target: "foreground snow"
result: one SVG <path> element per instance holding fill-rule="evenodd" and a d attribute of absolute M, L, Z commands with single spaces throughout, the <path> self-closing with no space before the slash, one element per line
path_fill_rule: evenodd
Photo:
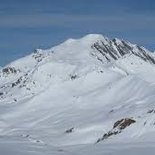
<path fill-rule="evenodd" d="M 127 142 L 119 143 L 115 143 L 99 144 L 95 145 L 91 144 L 81 145 L 68 146 L 60 147 L 56 147 L 51 145 L 47 145 L 32 143 L 28 142 L 25 140 L 18 139 L 17 137 L 12 138 L 10 137 L 4 137 L 6 138 L 1 137 L 0 146 L 1 154 L 6 155 L 54 155 L 102 155 L 138 155 L 136 154 L 145 155 L 149 154 L 150 155 L 154 155 L 155 149 L 155 143 L 153 142 L 139 142 L 125 143 Z"/>
<path fill-rule="evenodd" d="M 67 155 L 71 154 L 78 155 L 93 154 L 98 155 L 102 154 L 115 155 L 126 154 L 124 155 L 135 154 L 151 154 L 155 153 L 154 142 L 155 144 L 155 94 L 155 56 L 145 48 L 117 39 L 111 40 L 101 35 L 88 35 L 79 40 L 70 39 L 60 45 L 47 50 L 43 50 L 39 49 L 30 55 L 13 62 L 1 69 L 0 78 L 0 151 L 4 155 L 25 155 L 38 154 L 45 155 L 52 154 L 56 155 L 62 154 Z"/>

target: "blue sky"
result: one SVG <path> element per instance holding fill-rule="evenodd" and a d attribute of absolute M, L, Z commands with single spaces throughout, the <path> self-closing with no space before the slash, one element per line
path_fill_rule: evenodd
<path fill-rule="evenodd" d="M 100 33 L 108 37 L 112 38 L 116 37 L 118 38 L 122 38 L 146 47 L 151 50 L 155 50 L 155 0 L 0 0 L 0 65 L 4 65 L 15 59 L 16 59 L 32 52 L 36 48 L 48 48 L 60 43 L 68 38 L 77 38 L 89 33 Z"/>

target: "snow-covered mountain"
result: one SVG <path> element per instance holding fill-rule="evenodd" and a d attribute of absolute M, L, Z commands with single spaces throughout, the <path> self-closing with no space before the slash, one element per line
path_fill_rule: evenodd
<path fill-rule="evenodd" d="M 32 155 L 37 154 L 46 155 L 50 154 L 79 155 L 93 154 L 97 155 L 106 154 L 130 154 L 128 147 L 132 150 L 131 154 L 141 153 L 154 154 L 155 150 L 154 146 L 155 142 L 155 79 L 155 55 L 143 47 L 116 38 L 111 40 L 98 34 L 91 34 L 79 39 L 70 39 L 57 46 L 47 50 L 37 49 L 30 55 L 15 61 L 0 69 L 0 133 L 1 137 L 0 142 L 0 151 L 5 155 L 13 154 L 26 155 Z"/>

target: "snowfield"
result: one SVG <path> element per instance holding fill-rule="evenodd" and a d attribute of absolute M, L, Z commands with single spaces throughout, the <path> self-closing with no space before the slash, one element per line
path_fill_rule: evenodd
<path fill-rule="evenodd" d="M 79 39 L 70 39 L 59 45 L 47 50 L 37 49 L 30 55 L 15 61 L 0 69 L 0 155 L 81 155 L 147 155 L 155 155 L 155 59 L 155 55 L 143 47 L 116 38 L 111 40 L 101 35 L 95 34 L 91 34 Z"/>

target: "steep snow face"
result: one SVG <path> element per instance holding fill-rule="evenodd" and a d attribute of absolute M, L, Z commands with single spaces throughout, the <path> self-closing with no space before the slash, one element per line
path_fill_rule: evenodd
<path fill-rule="evenodd" d="M 5 146 L 7 149 L 2 150 L 7 153 L 9 147 L 13 150 L 14 154 L 19 154 L 20 150 L 13 149 L 15 144 L 21 143 L 25 154 L 28 154 L 27 150 L 34 150 L 41 154 L 80 154 L 84 155 L 86 151 L 89 154 L 107 154 L 103 150 L 111 151 L 106 144 L 113 146 L 116 144 L 120 146 L 124 141 L 129 144 L 138 143 L 138 147 L 142 146 L 138 142 L 147 143 L 153 144 L 155 142 L 154 135 L 155 130 L 154 126 L 155 122 L 155 83 L 154 79 L 155 75 L 155 59 L 154 55 L 146 49 L 122 40 L 116 39 L 111 40 L 98 34 L 91 34 L 79 39 L 70 39 L 61 44 L 50 49 L 45 50 L 37 49 L 30 55 L 15 61 L 0 69 L 0 133 L 1 137 L 0 144 L 0 150 Z M 123 151 L 118 149 L 118 154 Z M 154 151 L 151 144 L 151 151 Z M 115 155 L 115 151 L 110 153 Z M 6 147 L 9 140 L 10 144 Z"/>

